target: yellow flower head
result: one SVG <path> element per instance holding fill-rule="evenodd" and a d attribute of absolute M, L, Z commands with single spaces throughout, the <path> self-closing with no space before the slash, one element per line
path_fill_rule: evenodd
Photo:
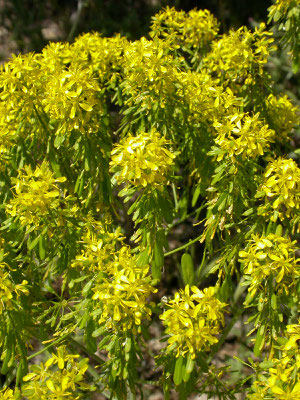
<path fill-rule="evenodd" d="M 21 400 L 21 394 L 18 388 L 17 388 L 14 390 L 7 388 L 0 390 L 0 400 Z"/>
<path fill-rule="evenodd" d="M 83 359 L 80 361 L 76 361 L 79 355 L 68 354 L 65 346 L 62 346 L 57 349 L 57 353 L 53 353 L 44 365 L 43 363 L 29 367 L 33 372 L 28 373 L 23 379 L 26 383 L 22 387 L 22 394 L 28 398 L 35 400 L 53 400 L 62 399 L 71 400 L 80 399 L 83 395 L 82 390 L 93 390 L 93 388 L 88 384 L 84 382 L 84 375 L 88 367 L 88 359 Z M 50 369 L 53 364 L 57 364 L 58 369 L 54 370 Z"/>
<path fill-rule="evenodd" d="M 26 166 L 21 170 L 19 172 L 19 176 L 14 181 L 15 197 L 6 206 L 6 210 L 8 214 L 19 217 L 22 225 L 32 224 L 39 226 L 41 219 L 49 214 L 49 211 L 57 208 L 59 204 L 60 192 L 57 183 L 64 182 L 67 178 L 61 177 L 56 179 L 48 166 L 47 162 L 44 161 L 40 166 L 39 164 L 33 172 L 31 166 Z"/>
<path fill-rule="evenodd" d="M 168 150 L 167 147 L 170 143 L 153 128 L 149 133 L 143 132 L 137 136 L 127 136 L 121 143 L 116 145 L 112 152 L 112 158 L 110 163 L 112 172 L 116 172 L 114 176 L 118 184 L 125 183 L 127 186 L 132 185 L 136 187 L 145 187 L 149 185 L 161 189 L 167 184 L 176 155 Z"/>
<path fill-rule="evenodd" d="M 221 122 L 215 122 L 214 124 L 217 134 L 215 141 L 221 150 L 217 158 L 217 161 L 223 160 L 224 155 L 234 160 L 236 156 L 240 155 L 243 160 L 247 158 L 255 158 L 263 154 L 268 149 L 271 142 L 274 141 L 274 136 L 275 132 L 272 130 L 259 119 L 259 113 L 251 116 L 244 113 L 239 114 L 237 113 L 232 116 L 227 117 Z"/>
<path fill-rule="evenodd" d="M 236 31 L 232 30 L 227 34 L 222 35 L 222 39 L 213 42 L 211 51 L 203 60 L 203 66 L 209 73 L 219 78 L 221 82 L 227 84 L 232 88 L 238 87 L 244 85 L 251 85 L 255 83 L 255 74 L 263 74 L 263 67 L 267 61 L 269 53 L 276 48 L 270 44 L 273 42 L 273 38 L 268 38 L 273 34 L 265 29 L 265 24 L 262 23 L 253 33 L 245 27 L 242 27 Z"/>
<path fill-rule="evenodd" d="M 216 335 L 220 334 L 221 328 L 224 324 L 224 316 L 223 314 L 225 303 L 220 302 L 215 296 L 215 290 L 212 286 L 201 291 L 195 285 L 190 288 L 188 284 L 183 292 L 182 289 L 174 295 L 174 299 L 171 299 L 166 305 L 167 309 L 160 317 L 166 327 L 166 333 L 170 336 L 168 340 L 168 349 L 172 350 L 177 349 L 176 357 L 189 353 L 194 359 L 197 352 L 208 349 L 211 345 L 218 342 Z"/>
<path fill-rule="evenodd" d="M 18 299 L 21 293 L 22 294 L 28 295 L 29 293 L 27 286 L 28 282 L 24 280 L 19 284 L 15 284 L 12 279 L 9 272 L 6 264 L 1 262 L 0 267 L 0 316 L 4 310 L 13 308 L 13 302 L 14 298 Z"/>
<path fill-rule="evenodd" d="M 92 66 L 94 72 L 101 82 L 109 82 L 118 77 L 120 68 L 121 60 L 124 49 L 128 44 L 126 39 L 117 34 L 115 37 L 109 38 L 102 37 L 98 32 L 91 32 L 80 35 L 76 38 L 75 42 L 71 45 L 72 55 L 73 56 L 72 63 L 80 65 Z"/>
<path fill-rule="evenodd" d="M 265 178 L 257 193 L 257 197 L 265 197 L 265 205 L 259 208 L 259 213 L 263 215 L 268 215 L 274 213 L 271 216 L 271 220 L 275 220 L 274 211 L 276 211 L 280 218 L 290 217 L 300 209 L 300 170 L 292 159 L 285 159 L 280 157 L 269 164 L 264 176 Z"/>
<path fill-rule="evenodd" d="M 97 80 L 93 74 L 93 70 L 89 67 L 72 65 L 69 68 L 58 71 L 53 75 L 49 75 L 44 85 L 43 92 L 43 97 L 41 101 L 44 111 L 48 114 L 50 118 L 60 123 L 59 132 L 68 133 L 74 129 L 86 134 L 87 124 L 92 123 L 91 119 L 94 112 L 98 113 L 98 119 L 102 112 L 102 104 L 97 97 L 101 90 Z"/>
<path fill-rule="evenodd" d="M 216 36 L 218 32 L 218 20 L 207 10 L 201 10 L 193 9 L 187 13 L 183 11 L 176 11 L 175 8 L 166 7 L 165 9 L 156 14 L 153 18 L 150 35 L 153 37 L 158 37 L 163 39 L 169 36 L 176 45 L 183 46 L 190 48 L 202 48 L 211 42 Z"/>
<path fill-rule="evenodd" d="M 140 40 L 130 43 L 124 47 L 124 53 L 121 65 L 123 72 L 122 92 L 125 98 L 125 103 L 128 107 L 139 105 L 145 110 L 152 110 L 154 101 L 159 104 L 161 108 L 165 108 L 165 103 L 172 100 L 176 89 L 175 84 L 178 80 L 178 72 L 182 62 L 182 58 L 173 58 L 170 54 L 170 48 L 171 44 L 170 40 L 162 41 L 157 39 L 153 40 L 146 40 L 143 36 Z"/>
<path fill-rule="evenodd" d="M 279 400 L 298 400 L 300 397 L 300 350 L 299 346 L 300 334 L 300 327 L 299 323 L 294 325 L 287 325 L 285 334 L 285 338 L 280 338 L 281 340 L 285 340 L 285 344 L 280 346 L 280 358 L 274 358 L 270 361 L 273 365 L 268 368 L 265 374 L 259 374 L 258 379 L 254 383 L 251 388 L 252 393 L 248 395 L 247 399 L 252 400 L 274 399 Z"/>
<path fill-rule="evenodd" d="M 283 95 L 277 98 L 277 97 L 273 95 L 269 95 L 266 105 L 268 115 L 276 132 L 276 138 L 280 141 L 286 141 L 287 137 L 291 133 L 292 129 L 300 123 L 300 119 L 299 108 L 293 105 L 289 99 L 287 95 Z"/>
<path fill-rule="evenodd" d="M 106 328 L 119 330 L 121 326 L 123 330 L 133 329 L 139 332 L 142 319 L 150 319 L 152 304 L 149 304 L 147 300 L 149 296 L 157 291 L 150 283 L 150 277 L 147 276 L 149 267 L 140 268 L 136 264 L 135 258 L 131 256 L 129 247 L 123 246 L 119 252 L 115 252 L 114 260 L 110 264 L 110 274 L 93 288 L 94 292 L 93 299 L 100 303 L 102 310 L 99 322 L 100 325 L 105 324 Z"/>
<path fill-rule="evenodd" d="M 96 234 L 88 230 L 82 239 L 85 245 L 85 247 L 81 254 L 76 256 L 76 258 L 71 265 L 73 268 L 78 267 L 83 270 L 87 270 L 95 272 L 100 272 L 100 271 L 109 273 L 113 270 L 114 258 L 117 243 L 122 243 L 124 238 L 121 234 L 119 228 L 112 232 L 107 231 L 104 224 Z"/>
<path fill-rule="evenodd" d="M 275 234 L 270 234 L 267 236 L 254 235 L 248 248 L 244 251 L 240 251 L 239 256 L 241 257 L 240 261 L 244 264 L 244 274 L 251 276 L 251 281 L 249 291 L 253 294 L 260 290 L 268 289 L 268 285 L 271 281 L 274 288 L 279 294 L 285 292 L 286 294 L 295 289 L 297 279 L 300 277 L 300 271 L 299 260 L 295 256 L 296 246 L 296 241 L 292 241 L 288 238 L 285 238 Z"/>

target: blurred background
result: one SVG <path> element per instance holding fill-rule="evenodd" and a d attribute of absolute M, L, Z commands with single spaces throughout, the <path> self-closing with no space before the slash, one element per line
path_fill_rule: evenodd
<path fill-rule="evenodd" d="M 152 16 L 164 6 L 173 6 L 179 10 L 188 11 L 196 7 L 200 9 L 207 8 L 220 20 L 222 33 L 232 27 L 238 27 L 250 24 L 254 21 L 266 21 L 268 7 L 272 4 L 271 0 L 185 0 L 0 0 L 0 62 L 6 61 L 14 53 L 33 51 L 39 52 L 49 41 L 71 41 L 80 33 L 92 31 L 99 31 L 105 36 L 111 36 L 116 33 L 120 33 L 133 40 L 147 35 Z"/>

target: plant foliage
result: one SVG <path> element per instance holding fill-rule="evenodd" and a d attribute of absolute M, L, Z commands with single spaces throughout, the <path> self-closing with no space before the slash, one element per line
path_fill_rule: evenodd
<path fill-rule="evenodd" d="M 2 386 L 0 399 L 91 399 L 94 391 L 112 399 L 136 398 L 145 394 L 144 383 L 160 386 L 167 400 L 174 388 L 184 400 L 191 394 L 206 393 L 209 398 L 234 399 L 237 393 L 245 392 L 248 399 L 300 399 L 299 309 L 300 269 L 296 243 L 300 233 L 300 173 L 296 149 L 294 160 L 288 157 L 294 130 L 300 123 L 299 110 L 286 95 L 274 93 L 271 79 L 264 69 L 269 55 L 276 48 L 272 34 L 263 22 L 252 31 L 245 27 L 220 35 L 218 22 L 208 10 L 177 11 L 173 8 L 166 8 L 153 17 L 149 37 L 131 42 L 118 35 L 109 39 L 92 32 L 82 35 L 72 43 L 51 43 L 40 53 L 15 56 L 0 68 L 0 197 L 0 339 Z M 252 356 L 237 361 L 247 369 L 234 386 L 230 382 L 230 365 L 220 362 L 219 354 L 236 322 L 243 324 L 244 315 L 248 334 L 247 346 Z M 270 9 L 270 18 L 285 24 L 285 39 L 292 47 L 295 67 L 298 63 L 300 1 L 277 1 Z M 159 375 L 158 381 L 146 381 L 141 376 L 144 355 L 154 358 L 149 348 L 151 327 L 156 324 L 161 328 L 161 350 L 154 356 Z M 175 227 L 185 227 L 193 223 L 194 236 L 174 248 Z M 182 288 L 172 288 L 167 277 L 176 274 Z M 201 252 L 194 246 L 202 242 Z"/>

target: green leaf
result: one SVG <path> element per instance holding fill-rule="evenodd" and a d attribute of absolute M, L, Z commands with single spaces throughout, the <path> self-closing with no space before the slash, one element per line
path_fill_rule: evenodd
<path fill-rule="evenodd" d="M 254 348 L 253 352 L 256 357 L 259 357 L 265 341 L 265 325 L 262 325 L 259 329 L 257 334 Z"/>
<path fill-rule="evenodd" d="M 22 380 L 23 376 L 24 376 L 27 374 L 28 370 L 27 363 L 26 359 L 22 357 L 20 360 L 17 370 L 16 377 L 16 386 L 18 386 Z"/>
<path fill-rule="evenodd" d="M 2 366 L 1 370 L 1 374 L 5 375 L 8 371 L 8 368 L 9 370 L 8 364 L 11 358 L 12 352 L 12 347 L 10 343 L 7 343 L 6 345 L 6 349 L 4 350 L 5 354 L 5 355 Z"/>
<path fill-rule="evenodd" d="M 181 357 L 177 358 L 175 365 L 174 375 L 173 378 L 175 385 L 180 385 L 182 381 L 183 375 L 183 373 L 185 369 L 183 371 L 183 364 L 184 358 L 183 356 L 179 356 Z"/>
<path fill-rule="evenodd" d="M 193 208 L 196 204 L 199 197 L 201 193 L 201 187 L 199 184 L 196 188 L 192 198 L 192 206 Z"/>
<path fill-rule="evenodd" d="M 82 291 L 82 293 L 85 297 L 86 296 L 93 284 L 94 280 L 95 279 L 91 279 L 84 287 Z"/>
<path fill-rule="evenodd" d="M 94 337 L 98 337 L 103 334 L 106 330 L 106 328 L 105 327 L 101 327 L 99 328 L 94 331 L 93 330 L 92 336 Z"/>
<path fill-rule="evenodd" d="M 189 352 L 189 354 L 186 365 L 186 370 L 189 374 L 193 371 L 195 363 L 195 361 L 191 358 L 191 354 Z"/>
<path fill-rule="evenodd" d="M 29 237 L 28 239 L 27 244 L 28 249 L 31 250 L 35 248 L 35 247 L 38 243 L 40 239 L 41 235 L 42 234 L 38 235 L 32 242 L 29 241 Z"/>
<path fill-rule="evenodd" d="M 277 299 L 275 294 L 273 293 L 271 297 L 271 306 L 274 311 L 278 310 L 277 309 Z"/>
<path fill-rule="evenodd" d="M 182 255 L 181 262 L 181 269 L 183 281 L 186 286 L 187 284 L 191 286 L 194 284 L 195 277 L 193 261 L 191 256 L 189 253 L 185 253 Z"/>
<path fill-rule="evenodd" d="M 154 257 L 152 261 L 151 266 L 152 275 L 153 279 L 157 279 L 160 280 L 161 278 L 161 270 L 164 264 L 164 257 L 163 246 L 161 242 L 157 240 L 154 246 Z"/>
<path fill-rule="evenodd" d="M 61 134 L 58 134 L 55 138 L 54 143 L 54 147 L 58 149 L 59 149 L 61 145 L 64 141 L 65 139 L 65 135 L 60 133 Z"/>
<path fill-rule="evenodd" d="M 39 255 L 42 261 L 43 259 L 44 261 L 46 254 L 46 239 L 44 235 L 42 235 L 40 236 L 39 245 Z"/>
<path fill-rule="evenodd" d="M 137 266 L 141 267 L 146 266 L 149 262 L 149 246 L 147 246 L 137 257 L 137 262 L 136 260 Z"/>
<path fill-rule="evenodd" d="M 95 353 L 97 350 L 97 343 L 95 338 L 93 334 L 94 326 L 94 321 L 91 319 L 90 319 L 87 324 L 85 331 L 85 341 L 87 348 L 91 353 Z"/>

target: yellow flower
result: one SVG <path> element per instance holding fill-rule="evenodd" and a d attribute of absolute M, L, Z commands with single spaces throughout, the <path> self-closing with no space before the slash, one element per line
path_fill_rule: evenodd
<path fill-rule="evenodd" d="M 240 260 L 244 265 L 244 274 L 251 276 L 249 291 L 253 295 L 258 291 L 266 289 L 267 291 L 270 278 L 275 291 L 288 294 L 294 290 L 296 286 L 297 280 L 300 276 L 300 272 L 299 259 L 295 258 L 296 245 L 297 241 L 292 241 L 288 238 L 285 238 L 275 234 L 270 234 L 265 236 L 254 235 L 247 249 L 239 252 Z"/>
<path fill-rule="evenodd" d="M 267 112 L 269 117 L 276 132 L 276 138 L 280 141 L 286 141 L 287 137 L 292 131 L 292 129 L 300 123 L 300 119 L 299 108 L 293 105 L 289 99 L 287 95 L 283 95 L 277 98 L 273 95 L 269 95 L 266 102 Z"/>
<path fill-rule="evenodd" d="M 28 295 L 29 293 L 27 286 L 28 282 L 24 280 L 19 284 L 14 284 L 13 280 L 8 271 L 7 265 L 5 263 L 1 263 L 0 266 L 0 316 L 4 310 L 11 309 L 13 308 L 13 301 L 16 297 L 17 301 L 21 294 Z"/>
<path fill-rule="evenodd" d="M 96 78 L 93 74 L 91 67 L 71 65 L 68 69 L 63 69 L 48 77 L 44 84 L 43 98 L 41 100 L 44 110 L 52 120 L 56 121 L 60 124 L 56 134 L 61 133 L 69 133 L 74 129 L 86 133 L 87 126 L 94 122 L 90 120 L 97 114 L 97 119 L 102 113 L 102 104 L 99 100 L 98 95 L 101 90 Z"/>
<path fill-rule="evenodd" d="M 276 218 L 275 210 L 277 212 L 280 218 L 291 217 L 300 210 L 300 170 L 292 159 L 285 159 L 281 157 L 271 162 L 270 162 L 264 175 L 265 179 L 260 187 L 256 196 L 265 198 L 265 205 L 259 208 L 258 212 L 263 215 L 271 215 L 271 220 L 275 222 Z"/>
<path fill-rule="evenodd" d="M 29 368 L 33 371 L 29 373 L 22 379 L 26 382 L 22 387 L 22 394 L 28 398 L 35 400 L 55 400 L 59 399 L 74 400 L 80 399 L 83 395 L 80 390 L 93 390 L 93 387 L 84 382 L 84 375 L 88 367 L 88 359 L 83 359 L 78 362 L 74 360 L 80 356 L 78 355 L 72 355 L 67 353 L 65 346 L 62 346 L 57 349 L 57 354 L 53 353 L 50 359 L 44 364 L 34 365 Z M 57 362 L 58 366 L 58 370 L 51 371 L 50 367 Z"/>
<path fill-rule="evenodd" d="M 127 107 L 135 106 L 139 105 L 143 110 L 152 110 L 154 102 L 160 105 L 164 109 L 166 102 L 171 102 L 176 89 L 175 84 L 178 80 L 178 76 L 179 68 L 182 63 L 182 58 L 173 58 L 170 54 L 170 48 L 171 44 L 169 39 L 165 41 L 156 40 L 146 40 L 143 36 L 140 40 L 130 43 L 124 47 L 124 53 L 121 64 L 123 79 L 121 86 L 125 101 Z"/>
<path fill-rule="evenodd" d="M 85 247 L 81 254 L 76 256 L 76 259 L 71 263 L 72 268 L 79 267 L 83 270 L 87 269 L 94 272 L 100 271 L 109 273 L 115 268 L 113 267 L 114 261 L 114 256 L 117 243 L 123 243 L 124 236 L 121 235 L 119 227 L 115 232 L 110 232 L 105 229 L 105 225 L 98 228 L 97 235 L 89 230 L 88 230 L 82 239 L 85 245 Z"/>
<path fill-rule="evenodd" d="M 213 344 L 218 342 L 216 335 L 220 334 L 221 328 L 224 324 L 224 316 L 223 314 L 225 303 L 220 302 L 215 296 L 215 290 L 212 286 L 201 291 L 197 287 L 186 285 L 184 292 L 182 289 L 174 295 L 174 299 L 171 299 L 166 305 L 167 309 L 160 317 L 166 327 L 166 333 L 170 336 L 168 340 L 168 349 L 172 350 L 176 349 L 176 357 L 189 353 L 193 359 L 196 357 L 196 353 L 208 349 Z"/>
<path fill-rule="evenodd" d="M 298 400 L 300 397 L 300 354 L 299 343 L 296 342 L 300 340 L 300 323 L 292 325 L 287 325 L 285 334 L 285 338 L 280 339 L 285 340 L 285 344 L 279 346 L 280 350 L 280 358 L 274 358 L 270 360 L 273 365 L 268 368 L 266 372 L 260 373 L 251 388 L 252 393 L 247 396 L 247 399 L 252 400 L 277 399 L 275 400 Z"/>
<path fill-rule="evenodd" d="M 201 10 L 193 9 L 187 13 L 183 11 L 176 11 L 175 8 L 166 7 L 152 18 L 151 32 L 150 33 L 151 37 L 158 37 L 164 39 L 169 36 L 176 46 L 201 49 L 211 42 L 216 36 L 218 32 L 218 20 L 207 10 Z"/>
<path fill-rule="evenodd" d="M 259 113 L 251 116 L 244 113 L 236 113 L 236 114 L 225 117 L 223 121 L 214 123 L 214 128 L 216 129 L 217 135 L 215 142 L 220 147 L 221 151 L 217 157 L 217 161 L 223 160 L 224 155 L 234 160 L 239 154 L 243 160 L 247 158 L 255 158 L 263 154 L 269 147 L 270 143 L 274 141 L 274 136 L 275 132 L 272 130 L 259 119 Z"/>
<path fill-rule="evenodd" d="M 5 389 L 0 390 L 0 400 L 21 400 L 21 393 L 20 393 L 18 388 L 14 389 L 14 390 L 7 388 Z"/>
<path fill-rule="evenodd" d="M 21 170 L 19 172 L 19 176 L 14 181 L 15 196 L 6 207 L 7 214 L 20 218 L 21 225 L 26 225 L 28 224 L 37 226 L 41 223 L 41 219 L 49 215 L 50 210 L 54 210 L 60 205 L 60 192 L 57 183 L 63 182 L 67 179 L 63 177 L 58 178 L 54 178 L 53 174 L 49 168 L 47 162 L 44 161 L 39 167 L 39 164 L 33 172 L 31 166 L 26 166 Z"/>
<path fill-rule="evenodd" d="M 149 304 L 147 300 L 149 296 L 157 291 L 150 283 L 150 276 L 147 276 L 149 267 L 140 268 L 136 264 L 135 258 L 132 256 L 128 247 L 123 246 L 119 252 L 115 252 L 114 260 L 110 263 L 109 274 L 100 282 L 95 285 L 93 289 L 94 293 L 93 300 L 96 300 L 96 305 L 99 301 L 102 311 L 98 321 L 100 325 L 104 324 L 109 329 L 118 330 L 118 329 L 139 331 L 142 319 L 150 319 L 152 304 Z"/>
<path fill-rule="evenodd" d="M 263 67 L 267 61 L 269 53 L 276 48 L 270 44 L 273 42 L 273 38 L 268 38 L 273 34 L 265 29 L 265 24 L 261 23 L 252 34 L 246 27 L 242 27 L 236 31 L 232 30 L 227 34 L 222 35 L 221 39 L 212 43 L 212 48 L 210 52 L 203 60 L 203 66 L 208 73 L 219 78 L 220 82 L 231 87 L 233 89 L 237 89 L 241 86 L 246 85 L 253 85 L 256 81 L 255 76 L 263 73 Z"/>
<path fill-rule="evenodd" d="M 72 57 L 72 64 L 91 66 L 96 76 L 104 83 L 113 82 L 120 76 L 121 70 L 120 65 L 123 52 L 128 45 L 127 38 L 116 35 L 115 37 L 109 38 L 102 37 L 98 32 L 92 32 L 83 34 L 77 37 L 71 47 Z"/>
<path fill-rule="evenodd" d="M 114 176 L 118 184 L 125 183 L 127 186 L 132 185 L 138 187 L 145 187 L 149 185 L 161 189 L 167 184 L 176 155 L 166 148 L 170 143 L 153 128 L 149 133 L 143 132 L 136 136 L 128 135 L 121 143 L 116 145 L 112 152 L 112 158 L 110 163 L 112 172 L 116 172 Z"/>

